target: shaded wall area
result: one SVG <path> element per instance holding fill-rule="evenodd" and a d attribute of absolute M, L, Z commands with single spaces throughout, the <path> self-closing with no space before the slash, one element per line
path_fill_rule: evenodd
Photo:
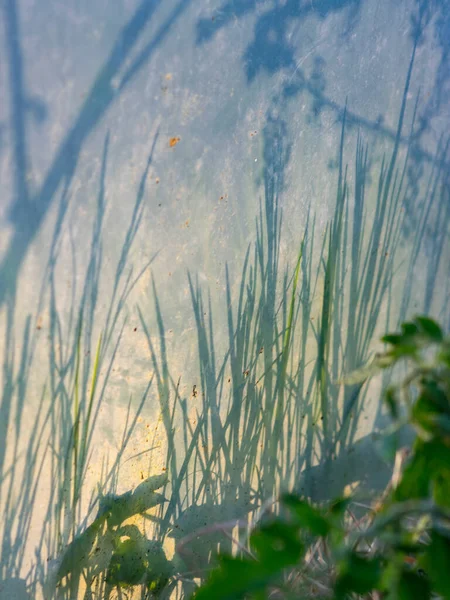
<path fill-rule="evenodd" d="M 0 500 L 2 515 L 1 577 L 31 597 L 49 591 L 65 547 L 91 524 L 103 495 L 127 493 L 149 477 L 165 473 L 164 498 L 153 507 L 150 535 L 178 565 L 171 587 L 187 592 L 193 586 L 181 575 L 209 563 L 214 545 L 230 546 L 226 535 L 206 532 L 186 545 L 186 539 L 206 522 L 247 523 L 258 506 L 285 487 L 296 487 L 317 500 L 359 486 L 362 495 L 382 484 L 392 468 L 375 441 L 386 420 L 378 402 L 381 383 L 342 386 L 339 378 L 369 361 L 381 334 L 417 312 L 433 315 L 449 329 L 449 154 L 448 150 L 450 5 L 447 0 L 378 3 L 371 0 L 178 2 L 98 0 L 69 7 L 52 1 L 5 0 L 1 6 L 0 113 L 0 309 L 1 313 Z M 67 575 L 59 597 L 81 594 L 76 578 Z M 79 569 L 102 570 L 96 561 Z"/>

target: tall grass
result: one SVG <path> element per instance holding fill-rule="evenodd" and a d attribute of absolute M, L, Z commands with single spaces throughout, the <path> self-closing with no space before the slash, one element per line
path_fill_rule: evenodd
<path fill-rule="evenodd" d="M 43 537 L 48 555 L 58 559 L 51 578 L 46 582 L 46 597 L 50 597 L 50 589 L 55 583 L 54 576 L 66 546 L 75 540 L 80 531 L 85 527 L 86 519 L 98 503 L 98 492 L 113 491 L 117 480 L 120 463 L 148 394 L 151 383 L 147 386 L 134 416 L 130 419 L 131 397 L 122 440 L 117 449 L 117 456 L 108 469 L 105 455 L 104 469 L 97 492 L 86 490 L 85 481 L 87 468 L 92 456 L 92 448 L 96 425 L 127 319 L 122 313 L 128 297 L 151 261 L 135 275 L 128 264 L 130 251 L 142 220 L 145 185 L 156 141 L 156 135 L 137 193 L 134 207 L 116 268 L 112 293 L 107 310 L 101 309 L 105 319 L 101 327 L 102 334 L 96 343 L 92 339 L 93 325 L 100 326 L 97 307 L 102 261 L 102 221 L 105 208 L 105 184 L 108 138 L 105 145 L 96 220 L 94 226 L 90 260 L 79 306 L 80 316 L 66 355 L 58 354 L 56 348 L 62 348 L 64 341 L 57 309 L 57 301 L 54 284 L 51 296 L 52 331 L 50 357 L 51 374 L 52 422 L 53 457 L 52 480 L 58 491 L 49 504 L 47 534 Z M 59 586 L 58 597 L 67 598 L 79 597 L 81 581 L 86 589 L 85 594 L 90 593 L 92 582 L 86 575 L 84 558 L 74 553 L 74 563 L 64 585 Z M 99 592 L 105 593 L 104 582 Z M 102 383 L 98 378 L 102 371 Z M 89 511 L 86 516 L 86 500 Z"/>
<path fill-rule="evenodd" d="M 20 440 L 24 437 L 26 399 L 29 391 L 34 355 L 38 349 L 43 352 L 31 330 L 31 317 L 27 320 L 21 360 L 15 372 L 13 351 L 6 355 L 4 370 L 11 383 L 3 388 L 2 408 L 6 406 L 5 393 L 16 401 L 15 441 L 9 470 L 4 469 L 0 485 L 3 518 L 1 554 L 2 581 L 21 577 L 27 586 L 31 597 L 60 598 L 76 598 L 86 583 L 82 570 L 75 561 L 70 575 L 56 591 L 55 575 L 66 547 L 78 536 L 98 503 L 98 495 L 115 489 L 121 461 L 150 388 L 150 382 L 132 416 L 130 399 L 123 437 L 117 448 L 117 456 L 110 459 L 104 455 L 98 490 L 86 489 L 87 469 L 93 457 L 96 427 L 127 318 L 124 312 L 127 299 L 152 260 L 135 273 L 129 263 L 130 251 L 141 223 L 143 213 L 145 184 L 153 153 L 153 146 L 137 192 L 135 204 L 114 275 L 112 295 L 105 307 L 99 295 L 103 262 L 103 252 L 106 175 L 109 140 L 107 136 L 105 143 L 96 213 L 94 221 L 88 264 L 80 294 L 76 293 L 76 270 L 72 284 L 73 293 L 69 307 L 65 307 L 65 318 L 61 318 L 56 278 L 62 234 L 67 216 L 68 202 L 64 192 L 51 244 L 49 263 L 42 285 L 39 313 L 48 308 L 48 373 L 37 411 L 32 435 L 28 432 L 24 455 L 19 456 Z M 24 575 L 24 559 L 31 551 L 28 535 L 33 521 L 37 523 L 36 502 L 39 494 L 42 530 L 34 553 L 35 559 L 33 569 Z M 6 348 L 12 348 L 13 331 L 9 331 Z M 42 481 L 47 481 L 51 484 L 43 489 Z M 75 254 L 73 264 L 77 263 Z"/>
<path fill-rule="evenodd" d="M 30 412 L 25 403 L 31 387 L 29 380 L 32 364 L 33 346 L 31 317 L 27 318 L 22 339 L 22 351 L 17 360 L 13 349 L 18 342 L 16 333 L 13 328 L 13 314 L 14 308 L 11 304 L 8 308 L 8 324 L 5 334 L 5 345 L 6 351 L 3 366 L 3 385 L 1 401 L 0 421 L 2 429 L 2 435 L 0 439 L 0 503 L 2 520 L 0 528 L 1 535 L 0 554 L 0 581 L 7 582 L 12 580 L 29 579 L 33 576 L 27 564 L 27 547 L 25 543 L 32 523 L 33 511 L 38 495 L 39 483 L 47 453 L 47 429 L 50 413 L 45 402 L 49 389 L 44 388 L 40 396 L 36 412 L 33 416 L 33 434 L 28 436 L 23 445 L 24 431 L 30 430 Z"/>
<path fill-rule="evenodd" d="M 450 188 L 441 168 L 448 154 L 448 144 L 442 144 L 418 211 L 419 237 L 414 241 L 407 268 L 401 261 L 406 218 L 405 205 L 411 191 L 407 178 L 413 154 L 414 111 L 409 144 L 402 159 L 400 149 L 414 55 L 406 79 L 393 151 L 382 160 L 374 193 L 368 179 L 374 174 L 370 149 L 357 131 L 354 169 L 347 167 L 345 151 L 349 127 L 344 113 L 339 146 L 334 213 L 324 233 L 309 211 L 305 223 L 299 223 L 294 262 L 279 252 L 283 232 L 279 165 L 265 171 L 264 196 L 255 225 L 255 243 L 247 248 L 239 279 L 226 269 L 224 306 L 213 309 L 212 296 L 202 288 L 194 274 L 187 274 L 196 333 L 197 385 L 187 395 L 171 371 L 163 307 L 155 280 L 151 279 L 156 322 L 155 333 L 148 324 L 148 315 L 138 310 L 154 373 L 133 416 L 130 402 L 123 435 L 112 465 L 105 459 L 97 491 L 86 489 L 86 471 L 93 454 L 96 425 L 126 322 L 123 311 L 130 294 L 148 264 L 136 274 L 129 267 L 130 251 L 142 221 L 145 184 L 152 157 L 152 149 L 141 182 L 114 276 L 113 291 L 106 310 L 99 310 L 108 138 L 105 143 L 99 192 L 87 271 L 79 298 L 74 295 L 65 327 L 59 312 L 56 270 L 65 204 L 63 200 L 51 250 L 45 285 L 50 313 L 49 372 L 36 424 L 36 435 L 28 442 L 21 500 L 15 504 L 14 490 L 18 482 L 19 437 L 22 430 L 23 411 L 32 359 L 29 321 L 24 335 L 23 352 L 17 371 L 13 359 L 5 360 L 2 408 L 12 405 L 12 396 L 18 397 L 13 461 L 0 480 L 5 519 L 1 551 L 2 578 L 18 577 L 22 572 L 26 537 L 44 463 L 49 465 L 52 488 L 33 572 L 28 575 L 32 594 L 43 588 L 46 598 L 121 597 L 122 591 L 104 582 L 105 564 L 92 556 L 92 548 L 66 553 L 95 528 L 95 536 L 104 536 L 100 507 L 106 494 L 114 492 L 120 473 L 121 461 L 149 391 L 154 381 L 167 443 L 168 482 L 163 490 L 168 502 L 158 502 L 153 514 L 145 514 L 142 527 L 147 537 L 174 549 L 172 578 L 164 593 L 185 598 L 215 562 L 216 550 L 229 551 L 245 543 L 245 533 L 261 507 L 268 507 L 281 490 L 292 487 L 317 500 L 342 492 L 347 485 L 375 486 L 376 477 L 369 478 L 359 453 L 349 473 L 349 452 L 360 445 L 365 453 L 374 449 L 357 439 L 368 400 L 364 384 L 339 385 L 341 376 L 367 363 L 377 332 L 396 325 L 409 309 L 410 282 L 421 255 L 424 234 L 428 227 L 435 231 L 438 253 L 431 259 L 436 273 L 446 249 L 444 218 L 449 215 L 445 202 Z M 404 302 L 398 311 L 392 303 L 393 286 L 403 294 Z M 72 561 L 58 582 L 57 572 L 65 556 Z M 434 299 L 427 291 L 423 303 L 430 308 Z M 13 344 L 12 331 L 6 330 L 6 343 Z M 216 329 L 225 323 L 225 347 L 221 333 Z M 437 283 L 429 274 L 428 285 Z"/>
<path fill-rule="evenodd" d="M 166 347 L 164 321 L 155 285 L 154 294 L 159 332 L 160 356 L 147 328 L 149 348 L 160 391 L 159 396 L 167 434 L 171 500 L 152 535 L 175 538 L 175 558 L 185 570 L 179 591 L 182 598 L 193 585 L 185 580 L 205 573 L 205 565 L 213 565 L 216 549 L 230 550 L 232 530 L 238 535 L 251 523 L 255 510 L 284 488 L 293 486 L 315 499 L 325 499 L 332 493 L 343 492 L 347 485 L 359 484 L 363 489 L 383 484 L 390 472 L 387 464 L 372 478 L 362 465 L 367 456 L 358 455 L 359 467 L 349 471 L 349 451 L 359 447 L 379 462 L 370 437 L 357 440 L 367 400 L 364 384 L 340 385 L 341 376 L 365 364 L 370 358 L 374 341 L 380 331 L 396 325 L 406 311 L 392 305 L 393 284 L 404 291 L 409 282 L 401 262 L 407 191 L 406 177 L 411 159 L 411 141 L 401 159 L 400 143 L 405 125 L 406 102 L 414 59 L 414 52 L 407 75 L 393 150 L 381 163 L 374 195 L 368 183 L 374 169 L 369 148 L 358 131 L 352 185 L 344 153 L 347 126 L 344 114 L 338 157 L 335 211 L 322 242 L 314 218 L 307 217 L 296 263 L 282 268 L 279 250 L 283 225 L 275 174 L 266 174 L 265 201 L 256 224 L 256 244 L 246 252 L 237 293 L 233 294 L 230 272 L 226 271 L 226 305 L 224 314 L 213 313 L 211 300 L 191 274 L 189 279 L 192 307 L 195 318 L 199 364 L 196 410 L 188 409 L 194 398 L 181 397 L 179 382 L 172 379 Z M 226 348 L 218 353 L 216 326 L 226 320 L 228 333 Z M 409 257 L 411 270 L 418 256 L 417 250 Z M 415 117 L 414 111 L 410 137 L 412 141 Z"/>

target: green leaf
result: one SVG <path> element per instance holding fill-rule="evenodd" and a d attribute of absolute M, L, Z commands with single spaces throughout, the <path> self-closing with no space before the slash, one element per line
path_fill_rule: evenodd
<path fill-rule="evenodd" d="M 117 531 L 117 537 L 126 536 L 130 538 L 119 542 L 110 560 L 106 579 L 109 584 L 121 586 L 133 586 L 139 584 L 144 584 L 153 591 L 161 590 L 167 583 L 173 571 L 173 565 L 167 558 L 160 542 L 147 539 L 136 526 L 125 526 Z"/>
<path fill-rule="evenodd" d="M 434 409 L 447 414 L 450 414 L 450 398 L 448 398 L 445 390 L 440 383 L 438 383 L 433 377 L 429 377 L 422 380 L 420 388 L 422 397 L 426 398 L 430 403 L 434 405 Z"/>
<path fill-rule="evenodd" d="M 434 587 L 435 591 L 441 596 L 443 600 L 450 600 L 450 539 L 434 529 L 431 533 L 431 542 L 426 549 L 425 564 L 426 571 L 429 575 Z"/>
<path fill-rule="evenodd" d="M 150 477 L 137 486 L 132 495 L 132 499 L 134 514 L 140 514 L 160 503 L 164 502 L 165 498 L 161 494 L 153 493 L 158 489 L 165 485 L 168 479 L 166 474 Z"/>
<path fill-rule="evenodd" d="M 282 500 L 283 504 L 288 507 L 290 511 L 295 518 L 300 527 L 308 529 L 313 534 L 318 536 L 325 537 L 330 532 L 330 524 L 321 512 L 306 502 L 300 499 L 296 495 L 286 494 Z"/>
<path fill-rule="evenodd" d="M 430 464 L 433 471 L 450 468 L 450 447 L 448 446 L 439 439 L 434 439 L 419 446 L 420 450 L 416 451 L 422 453 Z"/>
<path fill-rule="evenodd" d="M 338 520 L 343 517 L 348 507 L 351 502 L 351 498 L 340 497 L 342 498 L 337 498 L 333 500 L 330 504 L 330 512 L 333 518 Z"/>
<path fill-rule="evenodd" d="M 267 573 L 257 561 L 244 560 L 244 559 L 222 556 L 220 559 L 221 567 L 212 572 L 209 578 L 203 586 L 194 594 L 193 599 L 198 600 L 241 600 L 246 595 L 263 590 L 273 580 L 273 572 Z"/>
<path fill-rule="evenodd" d="M 400 575 L 401 567 L 400 562 L 397 557 L 392 560 L 388 560 L 385 565 L 380 579 L 379 586 L 380 591 L 384 591 L 388 593 L 387 598 L 390 600 L 397 600 L 395 593 L 395 588 L 399 579 Z"/>
<path fill-rule="evenodd" d="M 79 573 L 87 566 L 89 557 L 97 537 L 100 533 L 105 521 L 105 517 L 99 517 L 82 533 L 73 540 L 68 546 L 64 554 L 57 573 L 58 582 L 70 573 Z"/>
<path fill-rule="evenodd" d="M 278 520 L 264 525 L 252 533 L 250 540 L 251 546 L 266 571 L 271 572 L 281 571 L 287 567 L 298 563 L 303 553 L 303 545 L 300 540 L 297 528 L 287 523 Z"/>
<path fill-rule="evenodd" d="M 399 360 L 399 356 L 391 351 L 383 354 L 379 354 L 376 359 L 377 364 L 380 369 L 384 370 L 391 367 Z"/>
<path fill-rule="evenodd" d="M 440 429 L 442 434 L 446 435 L 450 435 L 450 416 L 446 415 L 434 415 L 432 418 L 433 423 Z"/>
<path fill-rule="evenodd" d="M 252 534 L 250 542 L 258 560 L 253 560 L 220 556 L 220 568 L 214 571 L 203 587 L 198 590 L 194 597 L 197 600 L 215 599 L 220 600 L 241 600 L 245 595 L 254 594 L 252 597 L 267 597 L 262 594 L 265 588 L 280 577 L 285 568 L 297 565 L 302 557 L 304 548 L 299 538 L 297 528 L 287 523 L 277 520 L 263 526 Z"/>
<path fill-rule="evenodd" d="M 153 507 L 166 501 L 165 497 L 161 494 L 147 490 L 139 486 L 135 489 L 140 492 L 137 494 L 130 491 L 120 495 L 109 495 L 102 498 L 100 510 L 102 514 L 108 513 L 108 522 L 110 526 L 114 526 L 119 525 L 129 518 L 137 514 L 140 514 Z"/>
<path fill-rule="evenodd" d="M 439 410 L 432 398 L 425 394 L 421 394 L 413 406 L 411 414 L 411 419 L 414 425 L 419 426 L 419 435 L 421 429 L 428 433 L 433 433 L 436 429 L 436 423 L 435 419 L 437 411 Z"/>
<path fill-rule="evenodd" d="M 405 468 L 402 478 L 394 493 L 394 499 L 401 502 L 411 499 L 426 498 L 430 491 L 430 475 L 429 462 L 426 456 L 423 452 L 417 451 Z"/>
<path fill-rule="evenodd" d="M 114 585 L 132 586 L 137 584 L 143 582 L 149 563 L 144 546 L 140 540 L 132 539 L 128 539 L 120 542 L 111 559 L 106 578 L 107 582 Z"/>
<path fill-rule="evenodd" d="M 393 596 L 398 600 L 412 600 L 416 599 L 424 600 L 428 600 L 432 597 L 430 584 L 427 578 L 411 570 L 403 570 L 397 583 L 396 594 Z"/>
<path fill-rule="evenodd" d="M 442 470 L 435 475 L 433 482 L 433 497 L 436 503 L 437 504 L 450 510 L 450 467 Z"/>
<path fill-rule="evenodd" d="M 381 358 L 383 359 L 390 358 L 390 362 L 382 366 L 389 366 L 398 359 L 409 357 L 413 357 L 416 355 L 419 348 L 419 340 L 417 340 L 415 330 L 413 335 L 408 332 L 413 330 L 407 323 L 403 328 L 403 333 L 387 334 L 381 338 L 381 342 L 388 344 L 392 347 L 389 352 L 385 353 Z"/>
<path fill-rule="evenodd" d="M 350 552 L 347 557 L 338 567 L 338 574 L 335 586 L 336 599 L 339 600 L 346 598 L 349 593 L 366 594 L 378 587 L 382 576 L 381 562 L 378 558 L 370 560 L 363 558 L 355 552 Z"/>
<path fill-rule="evenodd" d="M 450 368 L 450 340 L 448 339 L 446 340 L 445 340 L 440 349 L 437 355 L 437 360 L 448 368 Z"/>
<path fill-rule="evenodd" d="M 450 447 L 438 439 L 435 439 L 422 445 L 422 454 L 427 462 L 430 479 L 432 483 L 432 491 L 433 497 L 437 504 L 445 507 L 450 508 Z"/>
<path fill-rule="evenodd" d="M 411 556 L 409 557 L 416 556 L 423 552 L 424 548 L 422 543 L 414 542 L 414 536 L 411 534 L 406 535 L 404 534 L 397 539 L 394 537 L 391 542 L 389 537 L 390 547 L 397 552 L 402 553 L 400 554 Z"/>
<path fill-rule="evenodd" d="M 423 316 L 418 316 L 414 319 L 418 325 L 420 329 L 431 341 L 436 342 L 441 342 L 444 338 L 443 333 L 439 325 L 433 320 L 427 317 Z"/>
<path fill-rule="evenodd" d="M 412 337 L 418 334 L 419 332 L 419 327 L 414 323 L 410 322 L 406 322 L 401 325 L 403 336 L 408 336 Z"/>
<path fill-rule="evenodd" d="M 400 334 L 387 334 L 382 337 L 381 340 L 383 342 L 394 346 L 398 346 L 403 344 L 405 340 L 405 336 Z"/>
<path fill-rule="evenodd" d="M 135 489 L 133 493 L 133 497 L 138 497 L 144 496 L 149 493 L 154 492 L 164 486 L 168 482 L 168 477 L 166 473 L 162 473 L 164 474 L 149 477 L 140 483 Z"/>

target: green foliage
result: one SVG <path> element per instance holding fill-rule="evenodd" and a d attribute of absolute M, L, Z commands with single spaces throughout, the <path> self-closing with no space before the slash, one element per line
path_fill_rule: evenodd
<path fill-rule="evenodd" d="M 415 427 L 417 434 L 407 463 L 399 479 L 383 494 L 381 502 L 365 516 L 365 527 L 348 529 L 349 499 L 339 499 L 326 506 L 315 506 L 293 494 L 281 496 L 279 514 L 255 529 L 249 538 L 245 556 L 220 556 L 220 565 L 194 596 L 196 600 L 236 600 L 245 598 L 257 600 L 274 596 L 278 598 L 308 598 L 323 592 L 323 597 L 343 600 L 350 598 L 384 598 L 395 600 L 425 600 L 435 597 L 450 600 L 450 426 L 450 340 L 434 320 L 421 316 L 403 324 L 400 332 L 384 336 L 382 340 L 387 346 L 386 351 L 377 356 L 369 368 L 371 372 L 385 369 L 406 361 L 408 367 L 406 378 L 386 391 L 386 404 L 396 425 L 407 423 Z M 326 574 L 317 572 L 312 558 L 320 545 L 325 551 L 323 555 L 328 557 Z M 365 369 L 350 376 L 356 379 L 369 371 Z"/>
<path fill-rule="evenodd" d="M 260 527 L 251 535 L 250 544 L 255 558 L 230 558 L 225 556 L 221 558 L 221 567 L 212 576 L 207 587 L 197 592 L 195 599 L 216 598 L 226 600 L 242 598 L 244 594 L 249 593 L 249 597 L 257 599 L 266 597 L 261 595 L 265 589 L 277 583 L 283 570 L 296 564 L 304 556 L 304 546 L 300 539 L 296 528 L 280 520 L 276 520 Z"/>
<path fill-rule="evenodd" d="M 172 572 L 171 563 L 167 559 L 160 543 L 156 541 L 146 539 L 136 527 L 127 539 L 119 541 L 111 558 L 106 576 L 106 582 L 119 587 L 130 587 L 140 584 L 145 584 L 148 589 L 155 593 L 161 591 L 166 585 Z M 125 531 L 121 530 L 120 535 L 124 535 Z"/>
<path fill-rule="evenodd" d="M 97 517 L 86 530 L 74 538 L 62 557 L 56 578 L 60 582 L 67 577 L 78 579 L 82 573 L 103 574 L 106 582 L 109 586 L 128 587 L 143 584 L 154 593 L 165 587 L 172 572 L 172 565 L 167 559 L 160 543 L 146 538 L 135 525 L 123 525 L 124 521 L 137 514 L 141 514 L 165 501 L 164 496 L 156 491 L 167 483 L 166 474 L 147 478 L 132 492 L 130 491 L 120 495 L 109 495 L 101 498 Z"/>

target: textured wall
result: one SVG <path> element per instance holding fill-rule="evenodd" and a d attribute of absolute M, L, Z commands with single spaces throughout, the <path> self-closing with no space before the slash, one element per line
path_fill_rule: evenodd
<path fill-rule="evenodd" d="M 391 288 L 381 300 L 372 338 L 418 310 L 430 313 L 448 323 L 448 154 L 444 151 L 450 118 L 450 6 L 448 0 L 408 0 L 385 2 L 374 0 L 187 0 L 171 1 L 99 0 L 68 2 L 53 0 L 3 0 L 1 7 L 0 98 L 0 354 L 1 361 L 0 456 L 1 509 L 13 515 L 7 489 L 22 489 L 28 460 L 40 452 L 30 444 L 41 420 L 49 417 L 39 450 L 48 449 L 39 479 L 39 494 L 25 501 L 38 508 L 21 537 L 29 540 L 22 567 L 32 564 L 54 478 L 51 473 L 52 442 L 52 402 L 59 402 L 58 378 L 70 381 L 76 367 L 78 314 L 83 311 L 81 379 L 88 397 L 97 340 L 103 331 L 103 358 L 98 389 L 102 395 L 85 488 L 90 490 L 101 476 L 102 459 L 115 457 L 125 423 L 129 399 L 135 412 L 153 374 L 154 378 L 128 447 L 128 457 L 154 447 L 150 466 L 147 453 L 124 464 L 118 484 L 122 492 L 142 477 L 166 467 L 164 422 L 158 401 L 164 393 L 147 341 L 155 344 L 155 360 L 165 362 L 160 339 L 165 340 L 172 398 L 185 397 L 194 428 L 204 392 L 197 368 L 202 359 L 188 276 L 203 289 L 204 314 L 212 314 L 217 365 L 229 348 L 227 307 L 237 305 L 246 250 L 255 240 L 261 207 L 265 244 L 276 243 L 280 283 L 286 267 L 291 275 L 308 218 L 315 223 L 311 266 L 318 273 L 317 288 L 311 292 L 310 318 L 320 320 L 324 276 L 319 257 L 326 228 L 335 211 L 341 128 L 346 109 L 346 132 L 342 160 L 348 164 L 349 202 L 342 221 L 352 227 L 357 133 L 369 147 L 365 213 L 368 240 L 380 206 L 377 190 L 384 152 L 388 163 L 397 147 L 399 180 L 403 172 L 400 219 Z M 352 433 L 350 445 L 378 425 L 375 385 Z M 4 577 L 24 575 L 9 546 L 3 543 Z M 346 286 L 353 271 L 350 242 L 343 244 L 339 272 Z M 317 329 L 310 320 L 306 331 L 308 357 L 316 354 Z M 335 329 L 333 375 L 346 366 Z M 275 205 L 283 214 L 280 237 L 269 214 Z M 352 300 L 341 289 L 335 289 L 346 315 Z M 25 520 L 25 509 L 5 524 L 12 530 Z M 290 360 L 308 362 L 298 345 Z M 375 461 L 362 443 L 361 461 Z M 156 289 L 164 323 L 156 319 Z M 184 414 L 174 417 L 181 433 Z M 226 295 L 226 265 L 229 271 L 229 299 Z M 79 516 L 86 514 L 88 492 Z M 396 131 L 404 108 L 402 132 Z M 410 163 L 402 172 L 407 151 Z M 215 401 L 221 406 L 219 385 Z M 345 337 L 347 316 L 341 322 Z"/>

